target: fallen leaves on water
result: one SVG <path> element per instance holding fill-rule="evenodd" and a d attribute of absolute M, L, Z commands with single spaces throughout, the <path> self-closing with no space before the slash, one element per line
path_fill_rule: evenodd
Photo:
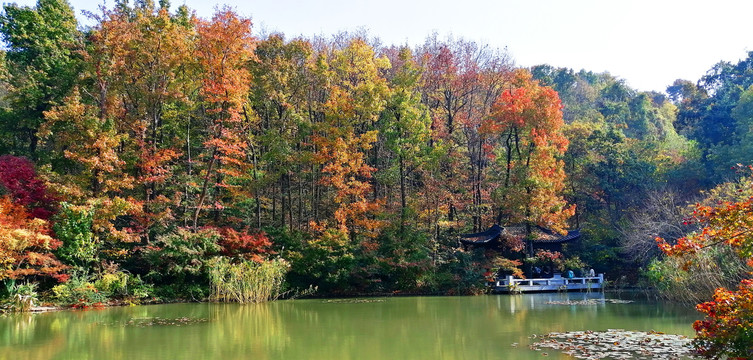
<path fill-rule="evenodd" d="M 608 299 L 588 299 L 584 300 L 576 300 L 554 301 L 549 301 L 545 304 L 562 305 L 596 305 L 609 303 L 614 304 L 625 304 L 634 302 L 630 300 Z"/>
<path fill-rule="evenodd" d="M 336 304 L 345 303 L 374 303 L 383 302 L 386 300 L 382 299 L 330 299 L 323 302 L 328 303 L 338 303 Z"/>
<path fill-rule="evenodd" d="M 126 326 L 135 326 L 139 327 L 156 326 L 180 326 L 208 322 L 208 319 L 204 318 L 191 318 L 187 317 L 171 318 L 150 317 L 146 318 L 131 318 L 123 324 Z"/>
<path fill-rule="evenodd" d="M 554 332 L 538 337 L 540 340 L 530 345 L 531 350 L 540 351 L 543 347 L 558 350 L 577 359 L 667 359 L 693 359 L 693 349 L 691 345 L 691 339 L 682 335 L 675 335 L 652 331 L 648 332 L 638 331 L 629 331 L 617 329 L 611 329 L 602 332 L 588 331 L 577 331 L 561 333 Z"/>

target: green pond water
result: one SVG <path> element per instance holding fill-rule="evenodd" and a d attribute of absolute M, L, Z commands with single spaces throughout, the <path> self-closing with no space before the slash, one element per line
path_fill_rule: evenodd
<path fill-rule="evenodd" d="M 213 304 L 178 304 L 124 307 L 84 311 L 66 311 L 38 314 L 18 314 L 0 317 L 0 360 L 91 359 L 444 359 L 565 359 L 571 358 L 549 349 L 547 357 L 528 348 L 532 335 L 558 331 L 624 329 L 692 335 L 691 323 L 699 316 L 691 309 L 643 301 L 624 304 L 601 303 L 593 305 L 562 305 L 549 302 L 575 301 L 589 298 L 610 299 L 617 295 L 596 293 L 566 293 L 562 294 L 498 295 L 467 297 L 400 297 L 332 300 L 322 299 L 280 301 L 257 305 Z"/>

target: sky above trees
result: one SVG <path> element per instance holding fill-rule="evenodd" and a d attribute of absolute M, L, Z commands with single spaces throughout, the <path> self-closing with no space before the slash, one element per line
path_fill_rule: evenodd
<path fill-rule="evenodd" d="M 380 1 L 354 0 L 325 0 L 313 1 L 291 0 L 232 1 L 220 0 L 175 0 L 172 5 L 177 6 L 184 3 L 204 17 L 210 16 L 214 7 L 227 3 L 236 8 L 239 13 L 252 18 L 258 30 L 283 32 L 288 37 L 332 34 L 344 30 L 350 31 L 364 29 L 387 44 L 421 44 L 426 36 L 435 31 L 442 37 L 450 34 L 501 48 L 507 47 L 519 66 L 530 66 L 545 63 L 557 66 L 601 72 L 606 71 L 627 80 L 629 85 L 638 89 L 662 91 L 676 79 L 698 79 L 719 59 L 734 62 L 746 56 L 746 51 L 753 50 L 753 39 L 749 36 L 747 15 L 753 10 L 753 3 L 729 0 L 719 0 L 714 2 L 670 0 L 657 2 L 648 0 L 624 1 L 583 0 L 579 1 L 543 0 L 539 1 L 481 0 L 454 1 L 444 0 L 386 0 Z M 102 0 L 70 0 L 81 19 L 80 10 L 95 10 Z M 21 0 L 20 5 L 33 5 L 35 0 Z"/>

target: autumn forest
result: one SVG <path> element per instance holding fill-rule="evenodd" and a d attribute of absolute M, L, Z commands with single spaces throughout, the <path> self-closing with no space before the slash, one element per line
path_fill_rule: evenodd
<path fill-rule="evenodd" d="M 39 0 L 35 8 L 8 4 L 0 17 L 0 29 L 5 45 L 0 64 L 0 217 L 0 298 L 44 300 L 78 308 L 113 303 L 207 300 L 253 302 L 280 297 L 370 294 L 483 294 L 489 272 L 529 276 L 532 265 L 545 262 L 561 271 L 594 269 L 607 274 L 613 286 L 649 288 L 658 295 L 696 304 L 739 292 L 739 309 L 753 309 L 753 286 L 748 279 L 753 251 L 752 159 L 753 145 L 753 56 L 736 63 L 718 62 L 701 79 L 677 80 L 664 93 L 636 91 L 612 75 L 543 65 L 518 68 L 507 52 L 466 40 L 431 35 L 417 47 L 386 45 L 367 34 L 340 33 L 331 37 L 287 38 L 282 34 L 256 35 L 251 21 L 228 8 L 219 9 L 212 18 L 201 19 L 184 6 L 171 13 L 166 1 L 122 1 L 88 14 L 94 25 L 81 27 L 66 0 Z M 560 234 L 579 228 L 583 237 L 557 251 L 531 251 L 525 246 L 535 226 Z M 483 231 L 494 224 L 527 229 L 521 236 L 504 236 L 496 248 L 459 246 L 458 235 Z M 706 303 L 707 323 L 696 324 L 699 336 L 708 335 L 707 354 L 722 353 L 710 329 L 725 328 L 723 311 Z M 238 289 L 251 282 L 266 290 L 251 296 Z M 709 281 L 693 281 L 698 273 Z"/>

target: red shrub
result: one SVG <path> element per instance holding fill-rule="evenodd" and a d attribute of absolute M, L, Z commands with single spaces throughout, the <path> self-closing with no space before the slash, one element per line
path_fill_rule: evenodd
<path fill-rule="evenodd" d="M 721 288 L 717 289 L 714 295 L 713 300 L 697 305 L 697 309 L 706 315 L 705 320 L 697 320 L 693 325 L 697 336 L 694 340 L 695 347 L 702 356 L 709 358 L 718 358 L 725 355 L 732 359 L 748 359 L 753 353 L 753 345 L 751 341 L 751 328 L 753 328 L 753 280 L 745 279 L 741 281 L 738 291 L 732 291 Z"/>
<path fill-rule="evenodd" d="M 218 243 L 222 248 L 221 254 L 233 257 L 240 257 L 258 262 L 263 260 L 263 255 L 268 254 L 274 254 L 271 249 L 272 243 L 265 233 L 261 231 L 254 233 L 250 233 L 248 228 L 242 231 L 238 231 L 232 228 L 227 227 L 218 229 L 221 235 L 221 238 Z"/>
<path fill-rule="evenodd" d="M 57 201 L 55 197 L 50 194 L 44 182 L 38 178 L 32 162 L 24 157 L 18 157 L 10 155 L 4 155 L 0 157 L 0 188 L 4 189 L 11 197 L 15 204 L 23 206 L 27 209 L 31 217 L 47 220 L 54 214 Z"/>

